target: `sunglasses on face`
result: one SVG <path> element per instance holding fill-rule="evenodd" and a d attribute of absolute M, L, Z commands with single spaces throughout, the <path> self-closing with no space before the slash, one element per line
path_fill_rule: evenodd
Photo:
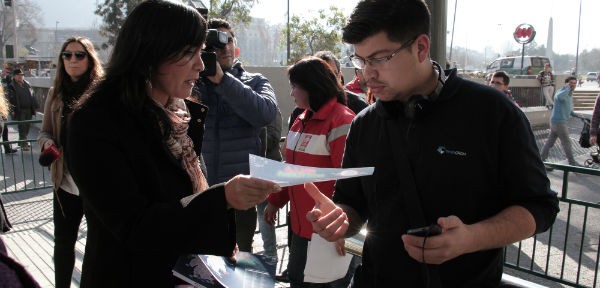
<path fill-rule="evenodd" d="M 61 53 L 61 56 L 63 60 L 69 60 L 72 58 L 73 54 L 77 60 L 83 60 L 87 55 L 87 53 L 83 51 L 70 52 L 66 51 Z"/>

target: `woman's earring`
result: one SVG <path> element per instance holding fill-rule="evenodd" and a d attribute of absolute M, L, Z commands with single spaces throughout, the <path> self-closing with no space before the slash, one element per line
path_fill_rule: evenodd
<path fill-rule="evenodd" d="M 147 78 L 145 82 L 146 90 L 146 91 L 148 95 L 152 95 L 152 89 L 153 89 L 151 81 L 148 79 Z"/>

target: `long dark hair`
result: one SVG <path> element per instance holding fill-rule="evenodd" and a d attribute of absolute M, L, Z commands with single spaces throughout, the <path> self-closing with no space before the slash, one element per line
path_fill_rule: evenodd
<path fill-rule="evenodd" d="M 134 113 L 143 111 L 151 101 L 146 89 L 148 82 L 157 71 L 160 64 L 166 61 L 175 60 L 182 56 L 184 51 L 198 48 L 204 43 L 207 29 L 205 20 L 198 11 L 187 5 L 173 1 L 161 0 L 149 0 L 141 3 L 133 9 L 126 19 L 117 38 L 108 65 L 105 79 L 96 90 L 100 93 L 105 90 L 118 92 L 121 102 Z"/>
<path fill-rule="evenodd" d="M 307 92 L 309 96 L 309 105 L 312 111 L 316 112 L 326 103 L 333 98 L 337 98 L 337 102 L 346 105 L 346 95 L 342 86 L 331 67 L 322 59 L 312 56 L 306 56 L 296 62 L 288 68 L 289 81 L 294 84 L 299 86 Z"/>
<path fill-rule="evenodd" d="M 99 80 L 103 77 L 104 73 L 100 59 L 91 41 L 87 38 L 79 36 L 76 36 L 66 39 L 62 46 L 56 62 L 57 62 L 56 75 L 54 80 L 52 97 L 58 101 L 62 101 L 58 95 L 63 92 L 66 86 L 73 83 L 64 66 L 64 61 L 61 56 L 62 53 L 70 43 L 76 42 L 83 46 L 84 49 L 87 54 L 88 62 L 88 69 L 82 76 L 78 82 L 83 81 L 77 85 L 85 90 L 91 86 L 94 82 Z M 79 97 L 85 91 L 80 91 L 81 94 L 77 95 L 71 95 Z"/>
<path fill-rule="evenodd" d="M 147 90 L 151 85 L 152 75 L 158 74 L 158 66 L 167 61 L 176 61 L 182 58 L 188 50 L 193 49 L 199 50 L 205 40 L 207 31 L 206 21 L 197 10 L 180 2 L 165 0 L 149 0 L 141 3 L 133 9 L 124 22 L 115 43 L 111 57 L 107 66 L 105 80 L 101 82 L 89 98 L 117 95 L 122 105 L 132 113 L 145 119 L 149 116 L 158 122 L 148 124 L 155 126 L 159 122 L 163 124 L 163 137 L 169 135 L 171 130 L 171 123 L 164 110 L 154 104 Z M 85 105 L 85 101 L 81 100 L 80 106 Z"/>

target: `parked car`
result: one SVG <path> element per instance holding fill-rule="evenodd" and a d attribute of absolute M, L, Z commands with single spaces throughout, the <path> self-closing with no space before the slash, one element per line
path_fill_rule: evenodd
<path fill-rule="evenodd" d="M 588 72 L 586 77 L 586 81 L 597 81 L 598 75 L 598 73 L 596 72 Z"/>
<path fill-rule="evenodd" d="M 522 56 L 512 56 L 510 57 L 504 57 L 498 58 L 488 65 L 486 69 L 486 74 L 495 72 L 501 70 L 506 72 L 512 75 L 527 75 L 527 67 L 531 67 L 531 75 L 536 75 L 543 70 L 546 63 L 550 63 L 549 58 L 542 56 L 523 56 L 523 65 L 521 65 Z"/>

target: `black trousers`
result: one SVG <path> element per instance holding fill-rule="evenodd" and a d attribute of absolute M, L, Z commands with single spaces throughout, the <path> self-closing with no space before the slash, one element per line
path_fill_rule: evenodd
<path fill-rule="evenodd" d="M 2 141 L 5 142 L 9 141 L 8 138 L 8 127 L 5 122 L 2 128 Z M 4 144 L 4 148 L 5 152 L 11 150 L 12 148 L 10 144 Z"/>
<path fill-rule="evenodd" d="M 80 225 L 83 215 L 82 201 L 80 197 L 69 193 L 59 188 L 54 195 L 53 202 L 54 218 L 54 236 L 55 240 L 54 251 L 55 277 L 55 287 L 59 288 L 64 287 L 70 287 L 75 260 L 75 246 L 77 239 Z"/>
<path fill-rule="evenodd" d="M 252 246 L 254 234 L 257 226 L 257 211 L 255 206 L 247 210 L 235 210 L 236 228 L 236 240 L 238 247 L 240 251 L 248 252 L 252 253 Z"/>

